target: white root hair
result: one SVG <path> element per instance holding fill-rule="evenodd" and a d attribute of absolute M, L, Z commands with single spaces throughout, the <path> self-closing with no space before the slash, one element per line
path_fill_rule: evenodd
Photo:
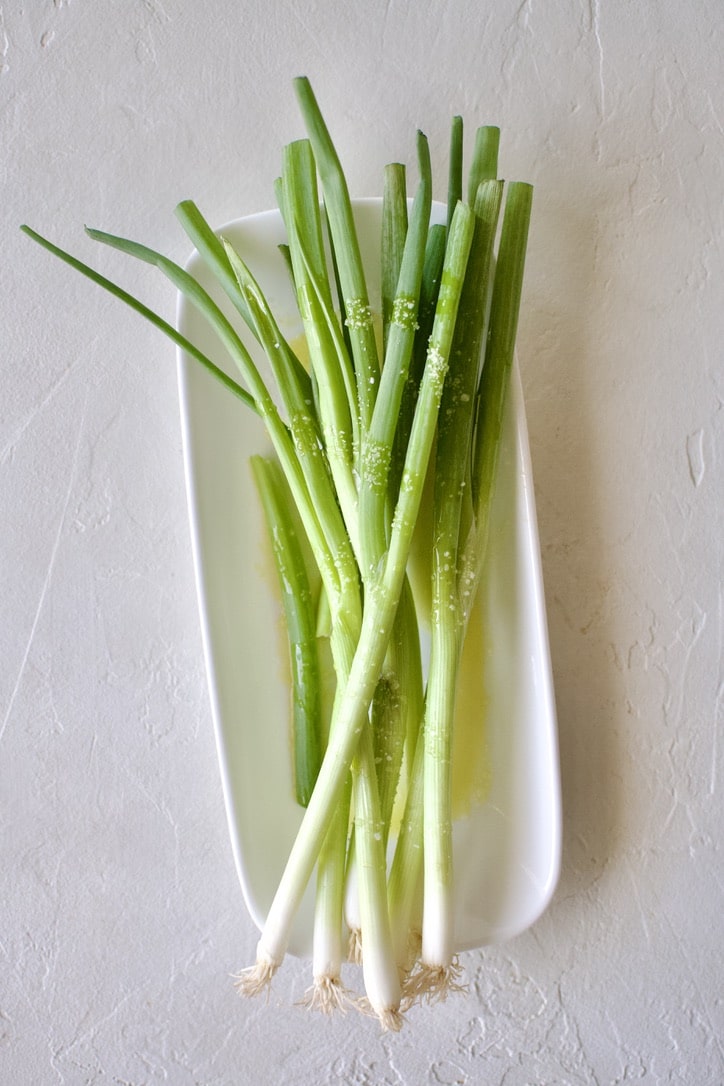
<path fill-rule="evenodd" d="M 323 975 L 314 978 L 314 983 L 306 992 L 299 1004 L 310 1010 L 318 1011 L 326 1015 L 337 1013 L 345 1014 L 349 1008 L 355 1005 L 354 999 L 339 976 Z"/>
<path fill-rule="evenodd" d="M 262 953 L 258 953 L 256 964 L 243 970 L 238 974 L 234 975 L 235 986 L 240 995 L 247 997 L 253 997 L 265 993 L 268 997 L 271 987 L 271 982 L 279 967 L 279 963 Z"/>
<path fill-rule="evenodd" d="M 449 995 L 466 992 L 469 986 L 461 980 L 463 971 L 456 956 L 447 967 L 420 964 L 406 978 L 403 989 L 403 1006 L 406 1010 L 416 1002 L 433 1004 L 445 1001 Z"/>

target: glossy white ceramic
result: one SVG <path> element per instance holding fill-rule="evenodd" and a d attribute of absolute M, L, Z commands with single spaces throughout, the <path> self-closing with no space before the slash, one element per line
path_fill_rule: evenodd
<path fill-rule="evenodd" d="M 262 523 L 248 465 L 249 454 L 269 448 L 258 419 L 183 352 L 178 363 L 185 460 L 193 546 L 206 659 L 220 765 L 232 845 L 246 904 L 255 923 L 261 927 L 302 814 L 292 795 L 285 651 L 273 576 L 266 559 Z M 507 412 L 492 519 L 490 546 L 482 588 L 483 637 L 479 652 L 479 691 L 467 695 L 487 733 L 490 784 L 485 798 L 455 823 L 456 943 L 461 950 L 507 939 L 521 932 L 537 918 L 550 900 L 559 871 L 561 824 L 556 723 L 528 439 L 519 375 L 516 367 Z M 286 269 L 276 247 L 285 239 L 279 213 L 267 212 L 236 221 L 221 231 L 235 244 L 259 280 L 287 336 L 295 337 L 300 330 Z M 377 268 L 382 202 L 375 199 L 354 202 L 363 258 L 368 269 Z M 224 353 L 197 313 L 181 299 L 178 324 L 185 335 L 225 367 Z M 311 953 L 311 895 L 309 891 L 295 923 L 289 950 L 301 956 Z M 198 256 L 188 266 L 218 296 Z M 373 306 L 380 286 L 369 279 Z"/>

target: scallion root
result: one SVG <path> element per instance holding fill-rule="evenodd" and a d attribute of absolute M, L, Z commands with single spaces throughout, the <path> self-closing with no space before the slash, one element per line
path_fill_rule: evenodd
<path fill-rule="evenodd" d="M 310 1010 L 315 1010 L 327 1015 L 338 1013 L 346 1013 L 349 1008 L 355 1005 L 355 1001 L 348 989 L 344 985 L 340 977 L 326 975 L 315 977 L 313 986 L 309 987 L 299 1004 Z"/>
<path fill-rule="evenodd" d="M 263 993 L 269 994 L 271 982 L 279 967 L 279 963 L 271 959 L 262 952 L 258 952 L 256 964 L 245 969 L 234 977 L 235 986 L 240 995 L 247 997 L 257 996 Z"/>
<path fill-rule="evenodd" d="M 376 1018 L 380 1023 L 383 1032 L 399 1032 L 404 1024 L 404 1012 L 402 1007 L 387 1007 L 375 1009 L 367 997 L 362 997 L 356 1001 L 355 1005 L 357 1010 L 365 1016 Z"/>
<path fill-rule="evenodd" d="M 456 957 L 447 967 L 421 964 L 406 979 L 403 990 L 403 1006 L 406 1010 L 416 1002 L 437 1003 L 445 1001 L 450 994 L 467 992 L 468 985 L 461 981 L 462 969 Z"/>
<path fill-rule="evenodd" d="M 383 1032 L 399 1032 L 404 1024 L 404 1016 L 399 1008 L 389 1008 L 376 1015 L 380 1022 Z"/>

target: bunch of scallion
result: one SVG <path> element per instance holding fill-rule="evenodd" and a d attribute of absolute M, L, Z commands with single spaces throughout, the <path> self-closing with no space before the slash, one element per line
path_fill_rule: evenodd
<path fill-rule="evenodd" d="M 259 941 L 256 964 L 237 978 L 244 995 L 264 991 L 285 957 L 291 923 L 309 881 L 317 871 L 311 1004 L 327 1011 L 356 1002 L 376 1013 L 385 1029 L 399 1029 L 404 1009 L 417 999 L 441 998 L 460 985 L 453 926 L 451 744 L 461 653 L 484 558 L 505 398 L 513 357 L 531 203 L 531 186 L 497 180 L 498 129 L 478 128 L 464 193 L 462 119 L 451 124 L 447 225 L 431 225 L 432 179 L 427 139 L 417 134 L 418 180 L 414 199 L 408 202 L 404 167 L 396 163 L 385 170 L 381 251 L 382 313 L 372 314 L 346 180 L 309 82 L 301 77 L 294 82 L 308 136 L 285 147 L 276 193 L 289 240 L 283 251 L 298 301 L 307 357 L 287 343 L 251 270 L 227 241 L 217 236 L 190 200 L 176 210 L 182 225 L 240 315 L 237 329 L 187 271 L 146 246 L 91 229 L 90 237 L 157 266 L 208 320 L 239 369 L 239 383 L 137 299 L 25 226 L 28 236 L 148 318 L 214 375 L 265 423 L 275 455 L 254 457 L 253 468 L 279 574 L 292 662 L 295 788 L 304 815 Z M 411 550 L 422 505 L 431 528 L 427 590 L 413 592 Z M 342 962 L 351 954 L 362 962 L 366 997 L 355 1000 L 341 982 Z M 328 720 L 323 709 L 323 643 L 334 670 L 335 692 Z M 268 357 L 269 376 L 262 376 L 238 330 L 253 336 Z M 423 661 L 420 630 L 429 629 L 429 658 Z"/>

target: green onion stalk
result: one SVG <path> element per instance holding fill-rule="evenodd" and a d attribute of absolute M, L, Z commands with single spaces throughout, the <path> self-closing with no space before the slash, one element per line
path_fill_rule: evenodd
<path fill-rule="evenodd" d="M 251 461 L 255 482 L 262 506 L 278 578 L 287 634 L 291 675 L 293 756 L 295 793 L 300 806 L 307 807 L 319 770 L 322 753 L 328 738 L 328 724 L 324 695 L 323 662 L 321 647 L 328 638 L 319 636 L 319 605 L 315 585 L 318 575 L 311 555 L 307 555 L 298 514 L 278 463 L 275 459 L 254 456 Z M 313 940 L 313 982 L 304 999 L 309 1006 L 327 1013 L 346 1007 L 349 998 L 341 976 L 343 954 L 342 917 L 345 860 L 350 797 L 348 788 L 334 814 L 318 857 Z"/>
<path fill-rule="evenodd" d="M 350 542 L 358 560 L 357 492 L 352 470 L 360 441 L 357 391 L 346 341 L 334 310 L 323 240 L 323 223 L 319 206 L 316 166 L 309 140 L 298 140 L 284 148 L 282 175 L 276 187 L 289 239 L 288 256 L 307 347 L 320 432 Z M 347 996 L 341 977 L 343 954 L 342 921 L 347 841 L 351 796 L 348 785 L 332 818 L 317 860 L 313 954 L 313 984 L 308 993 L 308 1004 L 328 1012 L 346 1004 Z M 357 623 L 341 643 L 334 641 L 334 662 L 339 687 L 346 682 L 359 629 Z M 239 979 L 242 989 L 250 983 L 246 975 Z M 331 610 L 331 626 L 336 627 L 336 610 Z M 359 596 L 358 583 L 349 589 Z"/>
<path fill-rule="evenodd" d="M 480 183 L 475 202 L 476 234 L 472 256 L 474 274 L 469 278 L 470 291 L 464 294 L 453 353 L 454 374 L 450 373 L 440 413 L 435 477 L 431 649 L 426 701 L 424 775 L 424 897 L 421 966 L 412 984 L 413 993 L 441 999 L 458 985 L 458 967 L 454 956 L 451 761 L 453 726 L 459 669 L 464 638 L 485 555 L 504 405 L 512 366 L 531 202 L 531 186 L 511 182 L 508 189 L 492 295 L 489 287 L 492 253 L 503 183 L 491 180 Z M 478 381 L 478 354 L 485 330 L 487 342 L 482 372 Z M 485 325 L 489 307 L 489 329 Z"/>
<path fill-rule="evenodd" d="M 277 460 L 257 455 L 251 458 L 253 477 L 262 507 L 270 546 L 277 574 L 288 640 L 292 702 L 293 773 L 296 800 L 304 808 L 309 801 L 319 769 L 325 738 L 323 731 L 324 717 L 317 632 L 315 587 L 313 580 L 316 569 L 305 554 L 305 542 L 297 512 Z"/>
<path fill-rule="evenodd" d="M 345 175 L 310 83 L 306 77 L 299 77 L 293 82 L 320 176 L 342 298 L 344 319 L 347 327 L 358 391 L 358 405 L 361 437 L 365 433 L 374 408 L 379 370 L 379 361 L 367 286 L 354 222 L 354 218 Z"/>
<path fill-rule="evenodd" d="M 481 185 L 475 205 L 475 229 L 468 273 L 458 316 L 451 365 L 440 410 L 434 475 L 431 610 L 431 641 L 424 730 L 424 828 L 425 896 L 423 918 L 422 965 L 429 971 L 439 959 L 444 962 L 443 973 L 449 972 L 453 945 L 452 910 L 439 888 L 451 886 L 452 859 L 451 772 L 452 735 L 458 672 L 465 628 L 458 600 L 458 542 L 463 511 L 470 494 L 470 449 L 479 365 L 489 294 L 489 270 L 503 183 L 489 180 Z M 430 949 L 432 930 L 436 932 L 438 945 Z M 430 920 L 437 916 L 437 929 Z M 447 974 L 441 983 L 449 983 Z"/>
<path fill-rule="evenodd" d="M 385 329 L 385 352 L 378 393 L 362 448 L 359 490 L 360 555 L 362 579 L 368 593 L 377 592 L 379 572 L 389 542 L 391 515 L 389 480 L 395 431 L 402 398 L 409 372 L 415 338 L 426 241 L 432 201 L 432 184 L 429 149 L 425 135 L 418 133 L 417 145 L 420 180 L 408 224 L 399 202 L 399 190 L 386 204 L 393 204 L 390 215 L 383 211 L 383 219 L 395 221 L 388 233 L 394 234 L 395 247 L 390 246 L 383 226 L 383 243 L 388 242 L 383 253 L 384 278 L 389 282 L 396 276 L 396 288 L 388 300 L 389 308 Z M 355 848 L 350 866 L 347 916 L 350 922 L 352 955 L 357 956 L 356 905 L 359 889 L 356 871 L 361 834 L 377 834 L 376 840 L 386 841 L 386 832 L 366 817 L 355 823 Z M 407 618 L 411 602 L 396 619 L 391 642 L 400 648 L 406 637 L 417 636 Z M 374 702 L 388 702 L 389 685 L 399 682 L 390 660 Z M 396 732 L 407 727 L 398 711 L 389 712 L 389 703 L 385 710 L 387 726 Z M 373 769 L 365 758 L 356 763 L 355 780 L 361 789 L 371 788 L 370 784 L 359 777 Z M 366 854 L 383 851 L 368 841 L 362 846 Z M 409 652 L 404 660 L 412 661 Z M 403 229 L 406 236 L 401 244 Z"/>

